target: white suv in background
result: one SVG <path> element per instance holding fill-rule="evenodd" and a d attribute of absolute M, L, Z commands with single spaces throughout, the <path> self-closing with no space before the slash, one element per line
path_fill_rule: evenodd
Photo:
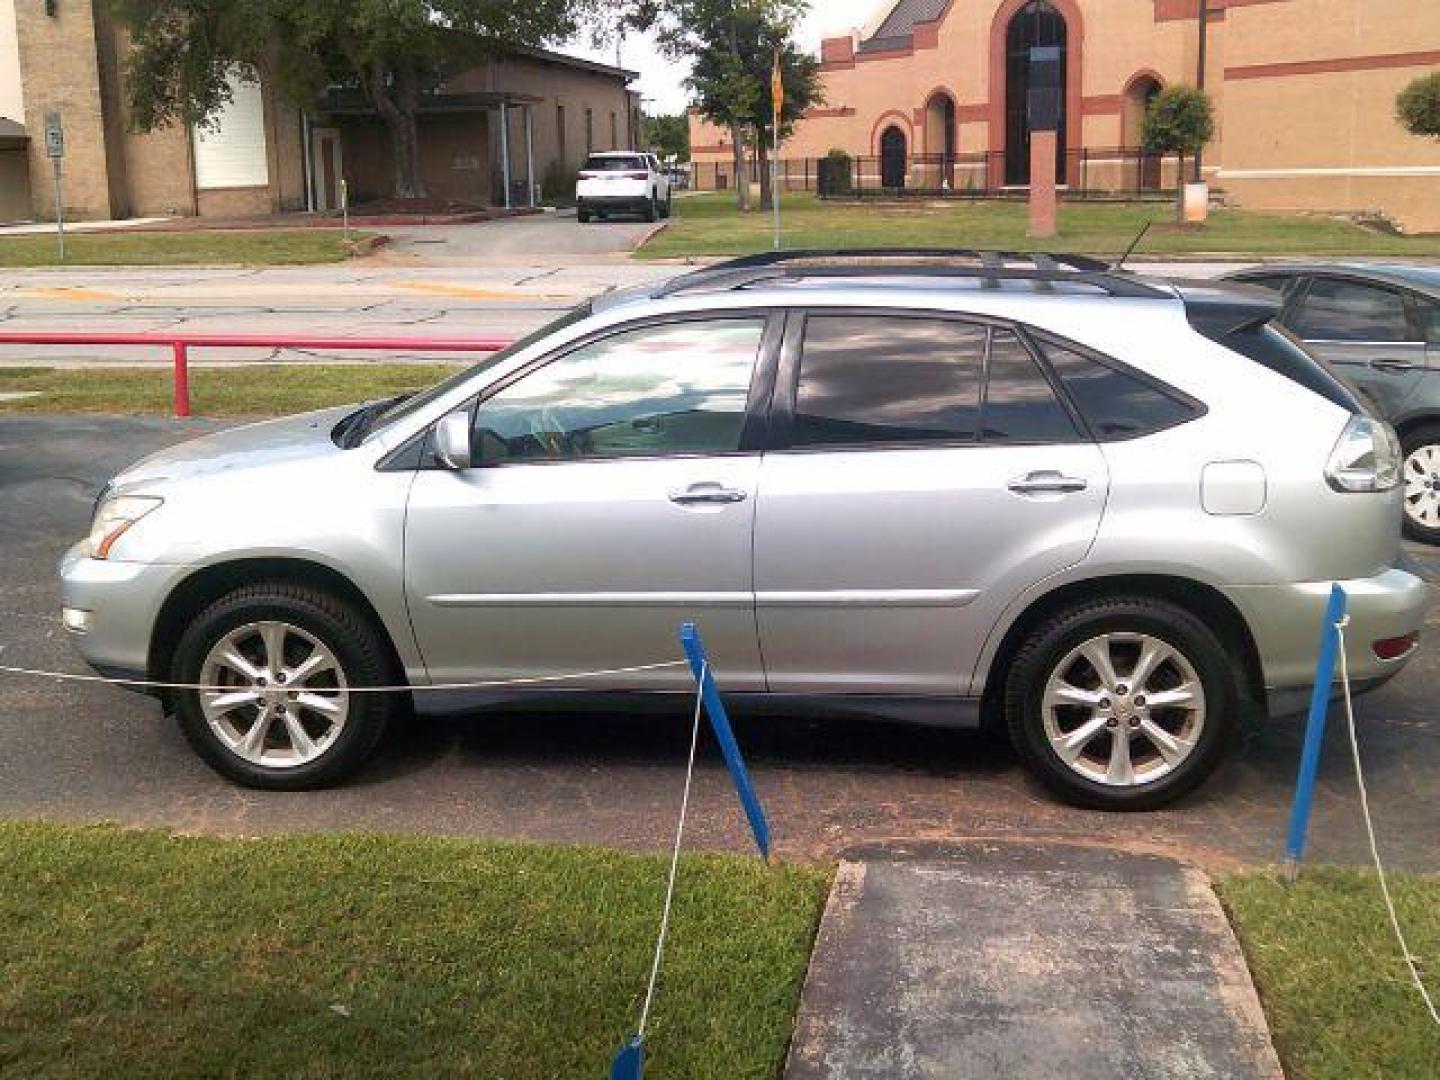
<path fill-rule="evenodd" d="M 671 182 L 657 158 L 650 153 L 615 151 L 590 154 L 579 173 L 576 192 L 578 219 L 582 224 L 616 214 L 635 214 L 650 222 L 671 216 Z"/>

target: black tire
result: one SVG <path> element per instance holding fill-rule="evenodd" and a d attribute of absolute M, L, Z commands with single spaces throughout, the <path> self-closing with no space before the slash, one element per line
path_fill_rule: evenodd
<path fill-rule="evenodd" d="M 211 603 L 191 621 L 178 642 L 171 669 L 171 681 L 200 685 L 205 656 L 225 635 L 252 622 L 275 620 L 294 625 L 324 644 L 337 659 L 349 686 L 395 685 L 403 682 L 382 632 L 353 605 L 323 590 L 284 582 L 271 582 L 242 587 Z M 400 708 L 399 694 L 351 694 L 344 724 L 333 743 L 311 762 L 278 769 L 245 760 L 221 741 L 202 712 L 198 692 L 182 691 L 175 694 L 175 712 L 183 734 L 200 757 L 220 774 L 246 787 L 274 790 L 311 790 L 335 784 L 356 773 L 372 755 L 390 720 Z"/>
<path fill-rule="evenodd" d="M 1049 618 L 1029 635 L 1012 661 L 1005 676 L 1005 716 L 1013 746 L 1021 759 L 1045 785 L 1069 802 L 1092 809 L 1130 811 L 1157 809 L 1189 792 L 1210 775 L 1223 758 L 1238 728 L 1236 684 L 1228 651 L 1205 624 L 1185 610 L 1166 601 L 1136 596 L 1078 604 Z M 1046 735 L 1043 703 L 1048 682 L 1074 650 L 1103 634 L 1151 636 L 1175 650 L 1188 662 L 1204 691 L 1204 720 L 1187 756 L 1154 780 L 1122 787 L 1087 777 L 1063 761 Z M 1100 757 L 1115 737 L 1110 728 L 1126 729 L 1126 722 L 1117 720 L 1092 738 L 1100 740 Z M 1130 722 L 1139 724 L 1127 698 Z M 1147 739 L 1144 749 L 1155 750 L 1155 744 Z M 1162 675 L 1180 672 L 1178 668 L 1168 668 Z"/>
<path fill-rule="evenodd" d="M 1403 460 L 1402 483 L 1406 485 L 1405 507 L 1402 518 L 1404 535 L 1410 539 L 1432 545 L 1440 545 L 1440 522 L 1432 526 L 1412 516 L 1412 499 L 1408 488 L 1411 472 L 1409 462 L 1412 454 L 1426 447 L 1434 447 L 1440 461 L 1440 425 L 1429 424 L 1417 427 L 1407 432 L 1401 440 Z M 1436 495 L 1440 498 L 1440 489 L 1436 489 Z"/>
<path fill-rule="evenodd" d="M 581 208 L 577 210 L 577 216 L 579 224 L 588 224 L 591 220 L 591 213 L 585 209 Z"/>
<path fill-rule="evenodd" d="M 644 221 L 648 223 L 652 223 L 656 221 L 658 217 L 658 204 L 653 194 L 648 200 L 642 216 Z"/>
<path fill-rule="evenodd" d="M 667 199 L 663 205 L 662 214 L 662 219 L 669 220 L 673 212 L 673 196 L 667 194 Z"/>

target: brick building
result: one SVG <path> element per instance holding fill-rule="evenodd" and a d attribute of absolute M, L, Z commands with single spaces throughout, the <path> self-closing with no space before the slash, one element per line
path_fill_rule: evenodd
<path fill-rule="evenodd" d="M 1440 3 L 1435 0 L 885 0 L 865 27 L 821 44 L 826 103 L 803 120 L 781 152 L 782 160 L 816 159 L 835 147 L 865 160 L 859 178 L 883 187 L 993 191 L 1026 186 L 1029 136 L 1024 106 L 1030 46 L 1059 45 L 1064 59 L 1061 179 L 1090 188 L 1139 189 L 1174 185 L 1176 168 L 1140 153 L 1140 129 L 1147 99 L 1165 84 L 1198 83 L 1201 9 L 1206 4 L 1204 85 L 1217 107 L 1217 134 L 1204 156 L 1205 178 L 1239 204 L 1259 208 L 1382 211 L 1413 229 L 1440 230 L 1440 143 L 1409 136 L 1394 119 L 1394 96 L 1412 79 L 1440 67 Z M 729 152 L 726 134 L 692 116 L 692 145 L 698 183 L 727 182 Z M 813 173 L 792 168 L 791 187 L 813 184 Z"/>
<path fill-rule="evenodd" d="M 147 134 L 129 131 L 124 102 L 124 34 L 108 17 L 102 0 L 0 0 L 0 221 L 54 217 L 53 181 L 43 139 L 47 115 L 58 114 L 65 130 L 64 207 L 67 218 L 110 219 L 137 216 L 233 216 L 336 207 L 342 175 L 354 201 L 389 195 L 393 173 L 386 130 L 363 99 L 336 89 L 303 111 L 280 99 L 268 85 L 236 79 L 233 99 L 212 127 L 192 129 L 176 124 Z M 628 88 L 634 72 L 541 50 L 526 49 L 467 71 L 451 73 L 422 104 L 420 115 L 421 176 L 432 196 L 461 203 L 526 204 L 545 179 L 568 182 L 588 151 L 632 148 L 638 136 L 638 96 Z"/>

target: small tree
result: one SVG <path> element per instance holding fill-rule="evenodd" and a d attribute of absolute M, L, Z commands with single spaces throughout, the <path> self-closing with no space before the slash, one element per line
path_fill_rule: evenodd
<path fill-rule="evenodd" d="M 690 161 L 689 115 L 684 112 L 675 115 L 643 115 L 642 120 L 642 131 L 646 147 L 665 158 L 673 157 L 678 162 Z"/>
<path fill-rule="evenodd" d="M 1414 80 L 1398 95 L 1396 103 L 1396 116 L 1401 125 L 1410 133 L 1417 136 L 1440 139 L 1440 71 Z"/>
<path fill-rule="evenodd" d="M 1185 85 L 1172 85 L 1161 90 L 1152 100 L 1146 112 L 1142 140 L 1146 150 L 1157 153 L 1177 153 L 1179 157 L 1179 195 L 1177 201 L 1177 218 L 1183 221 L 1183 182 L 1186 156 L 1197 153 L 1210 141 L 1214 132 L 1213 106 L 1208 95 L 1196 88 Z"/>

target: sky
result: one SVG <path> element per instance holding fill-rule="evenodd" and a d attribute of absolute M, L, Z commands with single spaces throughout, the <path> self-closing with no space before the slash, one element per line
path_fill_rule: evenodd
<path fill-rule="evenodd" d="M 641 73 L 634 85 L 642 95 L 644 111 L 653 114 L 671 114 L 683 111 L 687 104 L 684 82 L 687 71 L 659 54 L 649 36 L 628 38 L 621 44 L 621 65 Z M 865 24 L 879 0 L 817 0 L 801 26 L 797 36 L 803 46 L 817 52 L 821 38 L 846 33 L 851 27 Z M 614 64 L 616 59 L 614 46 L 597 49 L 581 38 L 557 50 L 570 55 L 586 57 Z"/>

